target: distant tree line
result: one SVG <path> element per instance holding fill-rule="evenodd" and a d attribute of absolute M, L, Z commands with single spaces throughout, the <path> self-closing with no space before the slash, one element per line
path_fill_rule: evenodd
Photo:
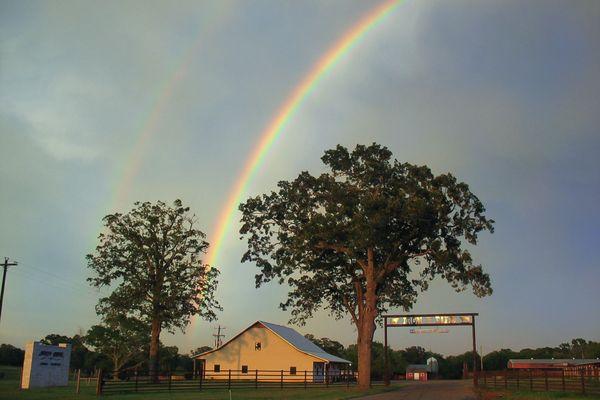
<path fill-rule="evenodd" d="M 97 326 L 93 326 L 85 336 L 77 334 L 71 337 L 57 334 L 49 334 L 39 341 L 51 345 L 57 345 L 61 343 L 71 344 L 72 348 L 70 364 L 71 370 L 81 369 L 83 375 L 93 375 L 97 370 L 101 369 L 110 373 L 123 376 L 135 369 L 148 372 L 148 346 L 138 349 L 139 351 L 133 354 L 116 368 L 114 362 L 114 353 L 110 351 L 104 351 L 110 346 L 101 346 L 102 351 L 96 350 L 90 343 L 98 344 L 97 332 Z M 160 361 L 159 366 L 160 371 L 187 374 L 191 374 L 193 370 L 193 355 L 212 349 L 205 346 L 197 349 L 188 354 L 180 354 L 177 346 L 166 346 L 160 343 L 159 350 Z M 0 365 L 22 366 L 24 358 L 24 350 L 9 344 L 0 344 Z M 121 347 L 126 347 L 128 342 L 124 342 Z"/>
<path fill-rule="evenodd" d="M 600 343 L 578 338 L 554 347 L 545 347 L 533 349 L 527 348 L 517 351 L 503 348 L 483 355 L 484 370 L 504 370 L 509 359 L 576 358 L 600 358 Z M 425 364 L 429 357 L 437 358 L 439 365 L 440 378 L 453 379 L 461 378 L 464 361 L 472 369 L 472 352 L 466 352 L 459 355 L 445 356 L 438 353 L 430 352 L 419 346 L 413 346 L 400 350 L 390 349 L 390 369 L 395 374 L 403 374 L 408 364 Z M 83 374 L 92 374 L 98 369 L 111 372 L 115 369 L 111 353 L 97 351 L 88 344 L 95 333 L 93 326 L 85 336 L 77 334 L 71 337 L 57 334 L 49 334 L 40 341 L 49 344 L 69 343 L 73 346 L 70 366 L 72 370 L 81 369 Z M 161 343 L 159 353 L 159 371 L 186 374 L 191 374 L 193 370 L 193 356 L 212 349 L 207 346 L 200 347 L 187 354 L 180 354 L 177 346 L 166 346 Z M 355 367 L 358 357 L 356 344 L 346 346 L 335 340 L 328 338 L 318 338 L 308 333 L 307 338 L 329 353 L 350 360 Z M 9 344 L 0 344 L 0 365 L 22 366 L 25 351 Z M 147 345 L 122 365 L 115 373 L 123 375 L 136 368 L 148 371 Z M 384 371 L 384 348 L 382 343 L 374 342 L 372 348 L 371 379 L 382 379 Z"/>
<path fill-rule="evenodd" d="M 545 347 L 533 349 L 527 348 L 517 351 L 509 349 L 501 349 L 483 355 L 483 365 L 485 370 L 505 370 L 509 359 L 520 359 L 585 358 L 592 359 L 600 357 L 600 342 L 590 341 L 578 338 L 567 343 L 563 343 L 556 347 Z M 472 351 L 457 355 L 445 356 L 438 353 L 431 352 L 421 347 L 415 346 L 399 350 L 390 349 L 389 353 L 390 361 L 390 369 L 393 374 L 404 374 L 408 364 L 425 364 L 428 358 L 433 357 L 438 360 L 439 368 L 439 377 L 447 379 L 456 379 L 462 377 L 463 365 L 466 361 L 469 370 L 472 370 L 473 360 L 473 355 Z M 355 366 L 358 359 L 357 350 L 355 343 L 347 347 L 337 341 L 327 338 L 317 338 L 309 334 L 307 338 L 329 353 L 350 360 Z M 372 348 L 371 375 L 372 379 L 382 379 L 384 374 L 384 344 L 374 341 Z"/>

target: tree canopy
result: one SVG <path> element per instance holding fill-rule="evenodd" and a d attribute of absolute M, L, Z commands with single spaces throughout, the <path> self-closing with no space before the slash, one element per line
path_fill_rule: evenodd
<path fill-rule="evenodd" d="M 359 145 L 351 152 L 342 145 L 327 151 L 321 159 L 330 170 L 316 177 L 305 171 L 292 181 L 279 181 L 277 191 L 250 198 L 240 205 L 242 226 L 240 232 L 249 245 L 241 261 L 255 262 L 260 271 L 256 276 L 256 287 L 273 280 L 290 285 L 289 297 L 280 307 L 291 310 L 292 322 L 302 323 L 321 307 L 325 307 L 333 316 L 339 318 L 349 314 L 358 330 L 359 368 L 369 369 L 369 362 L 360 358 L 370 358 L 370 348 L 377 317 L 390 307 L 409 309 L 415 301 L 419 291 L 426 290 L 430 281 L 438 276 L 445 279 L 459 292 L 471 286 L 476 296 L 486 296 L 492 293 L 489 275 L 474 260 L 465 245 L 476 245 L 481 231 L 493 231 L 493 221 L 485 216 L 485 208 L 466 183 L 460 182 L 450 173 L 434 175 L 428 167 L 402 163 L 393 159 L 390 150 L 377 144 Z M 369 381 L 361 381 L 361 386 L 369 385 Z M 363 379 L 370 374 L 365 369 Z"/>
<path fill-rule="evenodd" d="M 98 313 L 104 317 L 118 315 L 136 319 L 151 329 L 150 350 L 150 372 L 153 377 L 158 366 L 159 336 L 162 329 L 172 332 L 177 329 L 184 330 L 194 314 L 209 320 L 215 319 L 215 311 L 220 308 L 214 297 L 218 269 L 203 263 L 201 258 L 208 248 L 204 233 L 196 228 L 196 219 L 178 199 L 170 206 L 160 201 L 154 203 L 137 201 L 133 210 L 125 214 L 117 213 L 104 217 L 105 231 L 100 234 L 95 253 L 87 256 L 88 266 L 95 275 L 87 280 L 95 287 L 109 286 L 113 289 L 110 295 L 101 299 L 96 308 Z"/>

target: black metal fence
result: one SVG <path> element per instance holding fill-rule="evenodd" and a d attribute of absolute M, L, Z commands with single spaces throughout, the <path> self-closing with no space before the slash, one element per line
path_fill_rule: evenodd
<path fill-rule="evenodd" d="M 351 371 L 330 371 L 326 375 L 322 372 L 278 370 L 223 370 L 219 372 L 206 371 L 196 376 L 189 374 L 163 373 L 153 379 L 145 372 L 135 372 L 123 379 L 116 379 L 100 373 L 97 386 L 97 394 L 105 394 L 131 392 L 187 391 L 198 391 L 210 389 L 261 389 L 272 388 L 276 389 L 293 388 L 301 388 L 305 389 L 331 387 L 349 387 L 356 383 L 356 374 Z"/>
<path fill-rule="evenodd" d="M 592 368 L 563 370 L 523 370 L 485 371 L 479 372 L 479 385 L 486 388 L 512 390 L 537 391 L 573 392 L 585 394 L 600 394 L 600 369 L 596 367 Z"/>

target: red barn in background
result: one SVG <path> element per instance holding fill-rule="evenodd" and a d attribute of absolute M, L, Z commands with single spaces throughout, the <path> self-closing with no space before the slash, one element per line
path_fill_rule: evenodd
<path fill-rule="evenodd" d="M 424 364 L 412 364 L 407 366 L 406 371 L 406 380 L 412 380 L 427 381 L 429 376 L 429 370 L 428 365 Z"/>

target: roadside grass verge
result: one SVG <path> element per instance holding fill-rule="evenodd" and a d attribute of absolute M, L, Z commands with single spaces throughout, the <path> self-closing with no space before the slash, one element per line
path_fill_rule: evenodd
<path fill-rule="evenodd" d="M 0 383 L 0 400 L 95 400 L 99 399 L 114 400 L 140 400 L 144 399 L 155 400 L 230 400 L 256 400 L 295 399 L 306 400 L 310 399 L 325 400 L 337 400 L 350 399 L 399 389 L 401 385 L 393 385 L 389 387 L 375 386 L 369 391 L 361 391 L 355 388 L 332 388 L 288 389 L 232 389 L 231 393 L 225 389 L 210 389 L 202 391 L 176 392 L 109 394 L 99 397 L 95 396 L 95 385 L 86 386 L 82 381 L 80 395 L 75 395 L 75 383 L 71 381 L 68 387 L 22 390 L 18 390 L 18 379 L 2 379 Z"/>
<path fill-rule="evenodd" d="M 480 389 L 478 392 L 478 398 L 481 400 L 493 400 L 497 399 L 510 400 L 535 400 L 558 399 L 581 400 L 600 400 L 600 395 L 590 394 L 583 395 L 583 394 L 560 392 L 542 392 L 520 391 L 510 391 L 486 389 Z"/>

